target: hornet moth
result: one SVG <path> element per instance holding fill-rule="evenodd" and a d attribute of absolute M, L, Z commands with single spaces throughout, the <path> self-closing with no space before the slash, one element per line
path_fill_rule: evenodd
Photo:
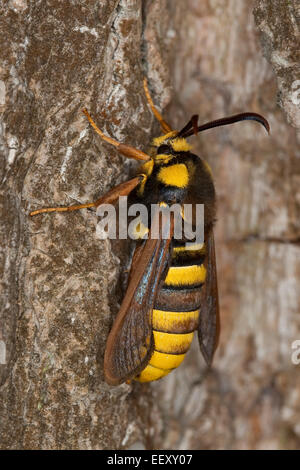
<path fill-rule="evenodd" d="M 168 220 L 162 215 L 155 215 L 147 239 L 138 239 L 131 261 L 127 290 L 107 340 L 104 361 L 105 381 L 112 386 L 134 379 L 141 382 L 150 382 L 161 378 L 180 365 L 191 344 L 194 332 L 198 332 L 200 349 L 206 362 L 210 366 L 217 346 L 219 333 L 219 309 L 216 264 L 213 229 L 216 213 L 216 196 L 211 170 L 204 160 L 192 153 L 187 138 L 205 130 L 246 120 L 258 121 L 269 133 L 269 125 L 266 119 L 259 114 L 248 112 L 220 119 L 198 126 L 198 116 L 194 115 L 180 131 L 173 130 L 155 107 L 149 93 L 146 79 L 144 79 L 144 87 L 147 100 L 153 113 L 161 125 L 162 135 L 153 139 L 154 155 L 149 155 L 133 147 L 119 142 L 107 136 L 98 128 L 86 109 L 82 110 L 92 126 L 102 139 L 115 147 L 123 156 L 144 162 L 135 177 L 117 186 L 94 202 L 74 206 L 45 208 L 31 212 L 30 216 L 53 211 L 65 212 L 97 206 L 106 203 L 116 204 L 120 196 L 129 196 L 129 200 L 141 202 L 147 206 L 154 204 L 204 204 L 204 244 L 198 244 L 174 239 L 174 220 Z M 169 223 L 169 236 L 163 239 L 162 228 Z M 155 227 L 160 235 L 155 239 L 150 236 Z"/>

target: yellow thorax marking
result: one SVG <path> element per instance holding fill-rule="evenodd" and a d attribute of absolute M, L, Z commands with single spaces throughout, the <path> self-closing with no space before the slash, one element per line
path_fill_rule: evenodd
<path fill-rule="evenodd" d="M 174 156 L 170 154 L 157 154 L 154 158 L 156 163 L 163 163 L 165 164 L 169 162 Z"/>
<path fill-rule="evenodd" d="M 157 176 L 158 180 L 164 184 L 181 188 L 187 187 L 189 180 L 189 176 L 188 171 L 186 165 L 182 164 L 176 164 L 166 167 L 162 167 L 159 171 Z"/>
<path fill-rule="evenodd" d="M 192 146 L 183 138 L 177 138 L 173 140 L 172 140 L 169 142 L 175 152 L 187 152 L 191 150 L 192 148 Z"/>
<path fill-rule="evenodd" d="M 178 131 L 173 131 L 166 134 L 153 139 L 153 144 L 155 147 L 159 147 L 161 145 L 166 141 L 169 139 L 169 140 L 168 144 L 172 147 L 175 152 L 186 152 L 191 150 L 192 146 L 183 138 L 176 138 Z M 171 138 L 174 137 L 174 139 Z"/>

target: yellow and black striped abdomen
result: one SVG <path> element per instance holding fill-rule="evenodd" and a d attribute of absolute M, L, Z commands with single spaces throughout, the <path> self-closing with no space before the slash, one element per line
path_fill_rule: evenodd
<path fill-rule="evenodd" d="M 152 318 L 154 341 L 154 351 L 148 364 L 144 369 L 135 379 L 141 382 L 147 382 L 159 379 L 166 375 L 172 370 L 180 365 L 184 358 L 191 344 L 193 338 L 194 332 L 198 328 L 201 287 L 205 281 L 206 271 L 203 264 L 204 254 L 204 247 L 195 246 L 194 250 L 183 247 L 173 248 L 172 264 L 168 271 L 165 281 L 157 297 L 153 311 Z"/>

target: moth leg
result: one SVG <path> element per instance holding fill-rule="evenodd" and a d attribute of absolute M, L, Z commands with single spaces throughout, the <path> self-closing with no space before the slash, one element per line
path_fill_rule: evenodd
<path fill-rule="evenodd" d="M 63 207 L 55 207 L 39 209 L 34 211 L 30 212 L 29 216 L 39 215 L 37 214 L 52 212 L 68 212 L 77 210 L 85 208 L 98 207 L 99 205 L 108 203 L 113 204 L 117 201 L 120 196 L 128 196 L 133 189 L 141 182 L 145 175 L 141 174 L 134 178 L 118 185 L 114 188 L 109 191 L 94 202 L 79 205 L 75 205 Z"/>
<path fill-rule="evenodd" d="M 169 125 L 163 118 L 159 111 L 155 107 L 148 88 L 147 80 L 148 79 L 144 78 L 143 83 L 146 97 L 149 104 L 154 115 L 159 122 L 161 126 L 161 127 L 165 133 L 171 132 L 173 130 Z"/>
<path fill-rule="evenodd" d="M 100 130 L 94 121 L 91 117 L 86 108 L 82 110 L 88 119 L 90 123 L 94 129 L 100 136 L 104 141 L 109 143 L 118 149 L 119 152 L 124 156 L 128 158 L 132 158 L 136 160 L 148 161 L 151 157 L 145 153 L 131 146 L 123 144 L 119 142 L 114 139 L 107 136 Z"/>

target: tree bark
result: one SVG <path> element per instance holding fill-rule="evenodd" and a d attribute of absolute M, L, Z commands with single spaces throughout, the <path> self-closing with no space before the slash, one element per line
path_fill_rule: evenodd
<path fill-rule="evenodd" d="M 299 367 L 291 362 L 291 343 L 300 338 L 299 324 L 300 296 L 298 285 L 300 270 L 300 173 L 296 131 L 290 126 L 275 101 L 279 86 L 281 105 L 293 127 L 299 127 L 299 106 L 294 106 L 296 73 L 294 43 L 297 2 L 284 2 L 224 0 L 162 0 L 152 1 L 127 0 L 76 2 L 10 0 L 1 10 L 1 32 L 0 105 L 3 118 L 1 132 L 1 259 L 0 368 L 0 447 L 13 449 L 236 448 L 299 448 Z M 202 122 L 247 110 L 263 114 L 271 123 L 270 138 L 256 123 L 242 123 L 206 132 L 193 140 L 195 152 L 207 159 L 212 168 L 218 195 L 218 217 L 216 229 L 222 332 L 212 371 L 207 371 L 195 341 L 183 365 L 159 383 L 110 387 L 103 382 L 103 357 L 106 339 L 124 292 L 121 279 L 128 253 L 126 244 L 98 240 L 96 232 L 97 217 L 93 211 L 43 215 L 30 219 L 28 213 L 35 208 L 92 201 L 133 173 L 136 164 L 127 161 L 93 132 L 80 110 L 86 106 L 106 134 L 146 152 L 151 138 L 160 132 L 148 107 L 142 87 L 143 75 L 148 78 L 153 98 L 175 128 L 179 128 L 196 112 Z M 282 23 L 281 35 L 270 33 L 273 20 L 279 21 L 284 12 L 286 21 Z M 284 46 L 290 54 L 282 69 L 278 65 Z M 253 17 L 254 5 L 256 22 L 263 33 L 261 39 Z M 292 67 L 292 81 L 287 80 Z M 263 51 L 274 67 L 263 57 Z"/>

